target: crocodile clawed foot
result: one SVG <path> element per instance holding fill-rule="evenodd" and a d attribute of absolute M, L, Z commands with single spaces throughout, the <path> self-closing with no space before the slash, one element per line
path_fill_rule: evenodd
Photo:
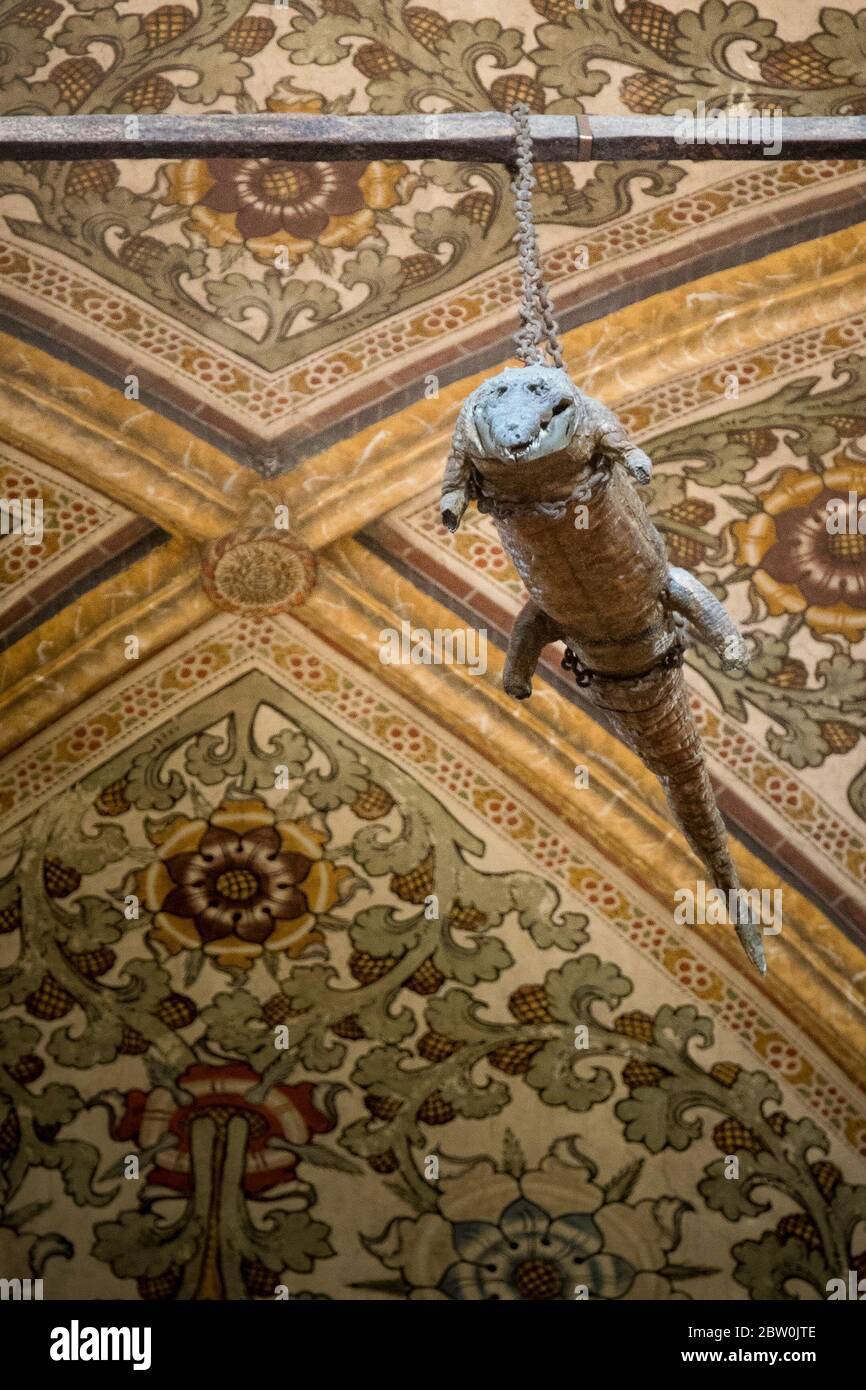
<path fill-rule="evenodd" d="M 652 463 L 648 455 L 641 449 L 635 447 L 630 449 L 626 457 L 626 466 L 631 477 L 640 485 L 647 485 L 652 479 Z"/>
<path fill-rule="evenodd" d="M 726 636 L 720 650 L 722 670 L 726 672 L 744 671 L 748 668 L 751 657 L 751 652 L 747 642 L 737 631 Z"/>
<path fill-rule="evenodd" d="M 503 681 L 503 686 L 507 694 L 512 698 L 519 700 L 524 700 L 529 698 L 532 693 L 532 687 L 530 682 L 520 681 L 513 679 Z"/>

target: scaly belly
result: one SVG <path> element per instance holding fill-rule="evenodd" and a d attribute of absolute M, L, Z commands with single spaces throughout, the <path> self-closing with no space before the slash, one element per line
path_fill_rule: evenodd
<path fill-rule="evenodd" d="M 569 504 L 560 518 L 526 513 L 496 518 L 498 533 L 530 596 L 559 625 L 583 664 L 593 669 L 615 672 L 643 670 L 670 646 L 674 630 L 663 601 L 668 561 L 660 537 L 641 507 L 617 505 L 616 489 L 610 488 L 590 505 L 587 525 L 574 525 L 587 520 L 586 514 L 576 511 L 577 504 Z"/>

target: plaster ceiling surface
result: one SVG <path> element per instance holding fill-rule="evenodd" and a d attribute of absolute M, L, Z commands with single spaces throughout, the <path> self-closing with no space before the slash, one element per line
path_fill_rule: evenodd
<path fill-rule="evenodd" d="M 672 898 L 699 873 L 651 776 L 584 707 L 549 648 L 531 701 L 516 707 L 501 691 L 502 652 L 522 591 L 485 519 L 471 514 L 455 538 L 439 526 L 433 499 L 462 397 L 510 355 L 518 287 L 503 170 L 393 161 L 325 169 L 300 210 L 301 166 L 190 161 L 0 165 L 0 494 L 43 502 L 42 538 L 0 537 L 0 1242 L 6 1274 L 44 1271 L 49 1297 L 154 1299 L 295 1298 L 564 1298 L 575 1265 L 593 1297 L 823 1298 L 827 1279 L 863 1265 L 866 839 L 863 537 L 815 535 L 815 507 L 866 486 L 863 165 L 841 161 L 541 166 L 537 203 L 545 265 L 573 379 L 616 409 L 656 463 L 646 502 L 673 558 L 712 585 L 749 639 L 755 656 L 746 676 L 726 677 L 696 644 L 685 671 L 742 883 L 783 894 L 783 931 L 767 940 L 770 975 L 758 979 L 725 929 L 674 925 Z M 480 110 L 524 99 L 537 111 L 658 111 L 744 95 L 798 114 L 863 111 L 863 15 L 806 4 L 526 3 L 422 6 L 351 0 L 281 6 L 209 0 L 167 6 L 26 0 L 0 5 L 0 111 Z M 400 625 L 485 630 L 487 668 L 382 664 L 381 634 Z M 493 1274 L 465 1229 L 471 1220 L 496 1233 Z M 734 1153 L 743 1181 L 727 1183 L 720 1167 Z M 136 1184 L 119 1180 L 130 1154 L 141 1166 Z M 197 890 L 222 855 L 207 902 Z"/>
<path fill-rule="evenodd" d="M 422 394 L 431 371 L 450 380 L 505 355 L 516 289 L 507 172 L 500 166 L 398 161 L 305 167 L 189 159 L 162 163 L 106 160 L 7 168 L 1 181 L 3 307 L 18 331 L 119 384 L 129 370 L 140 375 L 142 398 L 262 469 L 288 469 L 327 432 L 351 433 L 359 421 Z M 676 112 L 697 102 L 746 102 L 795 114 L 856 113 L 864 99 L 848 51 L 863 39 L 855 20 L 828 22 L 817 4 L 743 6 L 599 2 L 578 8 L 568 0 L 511 0 L 505 12 L 452 0 L 435 7 L 336 0 L 282 6 L 213 0 L 187 5 L 26 3 L 3 5 L 4 58 L 0 112 L 201 111 L 395 112 L 505 109 L 521 98 L 535 111 Z M 548 279 L 567 325 L 705 272 L 859 219 L 863 176 L 860 164 L 832 159 L 809 165 L 782 160 L 756 164 L 640 162 L 540 166 L 536 205 Z"/>

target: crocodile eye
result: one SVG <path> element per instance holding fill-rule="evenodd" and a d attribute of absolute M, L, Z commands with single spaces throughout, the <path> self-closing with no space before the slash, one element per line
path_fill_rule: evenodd
<path fill-rule="evenodd" d="M 496 391 L 496 396 L 500 397 L 507 393 L 507 387 L 501 385 Z"/>
<path fill-rule="evenodd" d="M 538 394 L 544 391 L 544 387 L 540 383 L 535 382 L 529 383 L 527 389 L 534 394 Z"/>

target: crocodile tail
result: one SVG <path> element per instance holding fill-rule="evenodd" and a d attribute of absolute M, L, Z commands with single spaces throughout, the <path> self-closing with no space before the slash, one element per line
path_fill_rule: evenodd
<path fill-rule="evenodd" d="M 691 712 L 688 693 L 680 669 L 661 670 L 632 683 L 595 681 L 588 690 L 593 703 L 605 713 L 612 727 L 662 783 L 673 816 L 695 854 L 705 866 L 715 886 L 727 894 L 741 888 L 728 845 L 727 834 L 708 774 L 700 739 Z M 751 905 L 737 891 L 734 897 L 737 935 L 751 961 L 763 975 L 767 971 L 759 919 L 755 919 Z"/>

